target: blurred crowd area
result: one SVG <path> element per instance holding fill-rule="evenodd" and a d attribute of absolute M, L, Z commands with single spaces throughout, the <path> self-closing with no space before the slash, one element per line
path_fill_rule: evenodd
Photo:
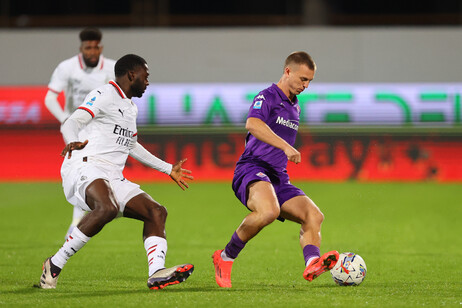
<path fill-rule="evenodd" d="M 42 1 L 24 0 L 0 0 L 0 27 L 7 28 L 62 27 L 80 27 L 90 24 L 102 27 L 201 27 L 224 26 L 229 27 L 252 26 L 304 26 L 309 25 L 332 26 L 452 26 L 462 25 L 462 0 L 400 0 L 381 1 L 361 0 L 241 0 L 227 1 L 205 0 L 194 1 L 182 0 L 131 0 L 127 1 L 117 0 L 79 0 Z"/>

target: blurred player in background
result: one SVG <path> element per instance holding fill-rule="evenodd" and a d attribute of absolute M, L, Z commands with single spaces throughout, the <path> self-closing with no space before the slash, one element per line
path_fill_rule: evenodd
<path fill-rule="evenodd" d="M 68 259 L 80 249 L 109 222 L 120 215 L 143 221 L 143 238 L 148 260 L 149 276 L 147 284 L 150 289 L 160 289 L 166 286 L 184 281 L 192 272 L 194 268 L 192 264 L 184 264 L 168 268 L 164 268 L 167 249 L 165 230 L 167 210 L 139 188 L 140 186 L 125 179 L 122 172 L 129 155 L 148 166 L 169 175 L 183 190 L 189 187 L 185 179 L 193 179 L 190 171 L 182 168 L 184 160 L 172 165 L 161 160 L 153 155 L 137 142 L 137 133 L 136 120 L 138 112 L 137 106 L 131 101 L 131 97 L 141 97 L 148 84 L 148 68 L 145 60 L 138 56 L 130 54 L 119 59 L 115 65 L 115 80 L 90 92 L 80 107 L 66 120 L 61 129 L 66 145 L 61 155 L 65 157 L 61 169 L 64 192 L 67 200 L 76 207 L 89 212 L 73 230 L 62 247 L 51 257 L 44 262 L 40 283 L 41 288 L 56 288 L 58 276 Z M 126 260 L 128 266 L 132 261 Z"/>
<path fill-rule="evenodd" d="M 81 41 L 80 50 L 79 54 L 61 62 L 56 68 L 53 73 L 48 87 L 48 91 L 45 97 L 45 105 L 61 124 L 74 112 L 76 108 L 82 104 L 84 99 L 89 92 L 97 87 L 105 84 L 114 79 L 114 60 L 106 58 L 102 55 L 103 47 L 101 44 L 102 34 L 100 30 L 95 28 L 86 28 L 81 31 L 79 36 Z M 85 214 L 85 212 L 74 206 L 73 218 L 70 226 L 65 237 L 69 235 Z M 64 90 L 65 98 L 64 110 L 58 102 L 58 95 Z"/>
<path fill-rule="evenodd" d="M 294 52 L 287 57 L 279 82 L 260 92 L 255 98 L 250 108 L 246 123 L 247 134 L 245 150 L 236 165 L 232 187 L 238 199 L 251 211 L 234 233 L 224 249 L 215 251 L 212 257 L 215 268 L 216 282 L 220 287 L 232 288 L 231 273 L 233 262 L 247 243 L 265 227 L 277 219 L 282 221 L 286 219 L 301 224 L 300 243 L 303 252 L 306 267 L 303 274 L 306 280 L 311 281 L 324 272 L 331 269 L 340 257 L 337 251 L 332 251 L 320 256 L 321 226 L 324 216 L 312 200 L 301 190 L 290 183 L 286 168 L 289 160 L 297 164 L 301 162 L 301 154 L 293 147 L 298 129 L 300 110 L 296 96 L 306 89 L 314 78 L 316 66 L 311 56 L 304 52 Z"/>

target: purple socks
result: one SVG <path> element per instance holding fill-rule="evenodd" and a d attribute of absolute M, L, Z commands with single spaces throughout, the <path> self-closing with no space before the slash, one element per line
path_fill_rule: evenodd
<path fill-rule="evenodd" d="M 246 245 L 238 236 L 236 232 L 235 231 L 227 245 L 226 244 L 225 250 L 226 256 L 233 259 L 237 258 L 238 255 L 245 246 Z M 314 245 L 306 245 L 303 249 L 303 253 L 305 261 L 305 264 L 310 258 L 315 257 L 320 257 L 320 248 Z"/>
<path fill-rule="evenodd" d="M 303 249 L 303 253 L 305 261 L 306 264 L 308 260 L 313 257 L 320 257 L 320 248 L 314 245 L 306 245 Z"/>
<path fill-rule="evenodd" d="M 230 241 L 226 246 L 225 248 L 225 252 L 228 257 L 234 259 L 237 257 L 240 252 L 244 247 L 246 243 L 243 242 L 238 236 L 236 232 L 234 232 Z"/>

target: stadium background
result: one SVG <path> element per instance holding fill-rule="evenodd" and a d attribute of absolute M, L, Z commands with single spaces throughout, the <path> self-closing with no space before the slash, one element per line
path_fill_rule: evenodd
<path fill-rule="evenodd" d="M 461 243 L 460 156 L 462 150 L 460 96 L 462 2 L 458 1 L 400 0 L 378 1 L 302 0 L 228 1 L 142 0 L 60 1 L 0 0 L 0 269 L 0 305 L 44 307 L 146 307 L 154 305 L 161 307 L 428 307 L 461 306 Z M 140 125 L 141 140 L 153 152 L 171 162 L 186 155 L 196 178 L 187 191 L 182 191 L 164 175 L 148 170 L 130 160 L 126 176 L 140 183 L 143 189 L 169 209 L 166 231 L 169 239 L 168 265 L 190 262 L 197 268 L 188 282 L 154 293 L 146 288 L 147 263 L 141 239 L 142 222 L 122 218 L 110 223 L 73 258 L 60 277 L 57 289 L 49 292 L 32 287 L 38 282 L 42 261 L 61 246 L 71 218 L 72 207 L 65 200 L 59 178 L 60 154 L 63 145 L 56 122 L 44 107 L 43 98 L 52 71 L 60 61 L 78 53 L 78 33 L 87 24 L 103 28 L 105 55 L 116 59 L 126 52 L 136 52 L 148 59 L 151 69 L 151 85 L 143 100 L 136 101 L 141 110 Z M 297 48 L 311 52 L 319 67 L 315 82 L 300 96 L 303 115 L 297 147 L 302 152 L 303 163 L 289 167 L 297 185 L 316 201 L 324 213 L 321 250 L 353 251 L 363 256 L 369 273 L 359 288 L 338 288 L 327 273 L 309 284 L 302 278 L 303 258 L 298 244 L 299 228 L 298 224 L 273 222 L 248 244 L 233 268 L 233 288 L 229 291 L 216 286 L 210 254 L 225 244 L 247 211 L 234 196 L 229 183 L 234 163 L 242 150 L 245 133 L 242 120 L 252 95 L 280 77 L 283 58 Z"/>
<path fill-rule="evenodd" d="M 60 62 L 78 52 L 78 33 L 84 25 L 100 26 L 103 31 L 104 56 L 116 59 L 127 53 L 136 53 L 145 57 L 151 69 L 150 86 L 142 99 L 136 100 L 140 110 L 139 124 L 141 141 L 158 156 L 171 162 L 186 156 L 197 180 L 230 180 L 234 165 L 244 146 L 244 117 L 254 94 L 279 79 L 283 60 L 292 50 L 307 50 L 319 65 L 315 81 L 301 97 L 302 116 L 297 145 L 303 156 L 303 164 L 288 167 L 293 179 L 340 181 L 351 180 L 462 181 L 462 171 L 458 159 L 462 153 L 461 134 L 461 81 L 462 63 L 459 52 L 462 48 L 461 9 L 459 2 L 447 1 L 445 5 L 428 1 L 408 3 L 396 7 L 352 1 L 348 7 L 340 1 L 278 1 L 222 4 L 206 1 L 194 6 L 185 1 L 117 1 L 108 6 L 104 1 L 94 6 L 63 1 L 58 5 L 46 2 L 39 5 L 29 1 L 4 1 L 2 5 L 0 39 L 3 43 L 0 49 L 0 120 L 3 150 L 0 154 L 1 181 L 46 180 L 59 181 L 60 151 L 63 145 L 56 122 L 42 103 L 53 68 Z M 161 174 L 154 173 L 130 159 L 125 175 L 135 180 L 166 180 Z"/>

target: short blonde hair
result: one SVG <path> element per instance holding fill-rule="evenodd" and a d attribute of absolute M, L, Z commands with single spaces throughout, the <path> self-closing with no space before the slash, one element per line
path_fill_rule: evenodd
<path fill-rule="evenodd" d="M 292 53 L 285 59 L 284 69 L 288 66 L 293 63 L 300 65 L 304 64 L 305 65 L 311 70 L 316 70 L 316 65 L 314 61 L 311 56 L 307 53 L 303 51 L 297 51 Z"/>

